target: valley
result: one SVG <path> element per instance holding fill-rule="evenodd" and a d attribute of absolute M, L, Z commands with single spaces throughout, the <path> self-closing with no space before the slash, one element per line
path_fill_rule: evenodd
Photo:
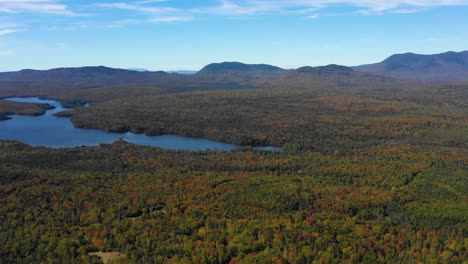
<path fill-rule="evenodd" d="M 264 64 L 219 63 L 209 65 L 193 76 L 173 73 L 128 71 L 103 67 L 64 68 L 47 71 L 25 71 L 0 75 L 0 97 L 37 97 L 54 101 L 33 100 L 29 103 L 0 100 L 0 114 L 14 118 L 0 122 L 0 128 L 20 118 L 35 120 L 46 129 L 52 127 L 45 119 L 71 130 L 90 132 L 91 144 L 71 144 L 74 137 L 62 138 L 62 129 L 50 132 L 52 139 L 66 143 L 55 148 L 50 144 L 23 144 L 21 139 L 0 141 L 0 239 L 4 242 L 0 249 L 0 263 L 98 263 L 110 259 L 112 263 L 463 263 L 467 258 L 466 235 L 468 231 L 468 107 L 468 85 L 465 81 L 446 83 L 425 83 L 360 72 L 347 67 L 335 65 L 287 70 Z M 134 143 L 127 136 L 134 133 L 141 137 L 174 135 L 208 139 L 239 148 L 189 149 L 183 141 L 178 141 L 180 148 Z M 41 136 L 47 134 L 30 126 L 26 137 Z M 259 151 L 251 146 L 274 146 L 283 151 Z M 94 141 L 98 134 L 106 134 L 106 140 Z"/>

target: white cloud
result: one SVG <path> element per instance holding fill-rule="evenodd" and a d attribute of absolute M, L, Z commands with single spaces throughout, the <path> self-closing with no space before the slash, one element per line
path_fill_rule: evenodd
<path fill-rule="evenodd" d="M 396 11 L 393 13 L 406 13 L 418 11 L 420 10 L 414 8 L 449 6 L 455 6 L 468 5 L 468 0 L 288 0 L 220 0 L 219 5 L 210 9 L 203 9 L 208 11 L 210 10 L 214 13 L 237 15 L 248 14 L 282 11 L 286 11 L 292 9 L 302 10 L 313 9 L 322 9 L 328 7 L 342 5 L 363 9 L 361 13 L 382 13 L 394 10 Z"/>
<path fill-rule="evenodd" d="M 410 14 L 420 12 L 423 10 L 419 8 L 410 9 L 402 8 L 400 9 L 394 9 L 390 11 L 390 13 L 397 14 Z"/>
<path fill-rule="evenodd" d="M 449 40 L 450 39 L 446 38 L 430 37 L 428 38 L 426 38 L 425 41 L 432 43 L 442 43 L 449 42 Z"/>
<path fill-rule="evenodd" d="M 214 5 L 201 5 L 190 8 L 174 8 L 158 5 L 159 3 L 168 2 L 175 2 L 170 0 L 139 0 L 141 1 L 126 2 L 104 3 L 96 4 L 96 6 L 153 14 L 163 14 L 167 17 L 189 17 L 205 15 L 218 15 L 241 16 L 264 14 L 295 14 L 303 16 L 306 18 L 316 18 L 318 10 L 338 6 L 354 7 L 356 9 L 355 14 L 369 15 L 390 13 L 397 14 L 403 14 L 419 12 L 431 7 L 452 6 L 457 6 L 468 5 L 468 0 L 218 0 L 218 3 Z"/>
<path fill-rule="evenodd" d="M 12 29 L 1 29 L 0 32 L 0 36 L 1 36 L 14 33 L 18 32 L 20 30 Z"/>
<path fill-rule="evenodd" d="M 252 15 L 250 14 L 277 12 L 281 11 L 281 5 L 279 5 L 273 1 L 248 1 L 248 3 L 238 3 L 238 1 L 221 0 L 219 5 L 212 7 L 202 8 L 195 10 L 201 13 L 205 13 L 225 15 Z"/>
<path fill-rule="evenodd" d="M 172 0 L 143 0 L 141 1 L 136 2 L 136 4 L 148 4 L 155 3 L 168 2 Z"/>
<path fill-rule="evenodd" d="M 0 13 L 17 13 L 22 12 L 45 13 L 49 14 L 70 15 L 78 15 L 70 10 L 68 6 L 64 4 L 59 0 L 0 0 Z"/>
<path fill-rule="evenodd" d="M 191 16 L 163 16 L 161 17 L 157 17 L 149 20 L 149 22 L 161 23 L 168 22 L 174 22 L 191 21 L 195 19 Z"/>
<path fill-rule="evenodd" d="M 131 25 L 145 23 L 145 20 L 131 19 L 122 19 L 124 20 L 120 20 L 114 21 L 107 25 L 105 25 L 105 27 L 110 28 L 121 28 L 128 25 Z"/>
<path fill-rule="evenodd" d="M 178 9 L 173 8 L 161 7 L 153 7 L 147 6 L 140 4 L 132 4 L 121 2 L 117 2 L 119 3 L 101 3 L 96 5 L 100 7 L 111 8 L 135 11 L 149 13 L 164 13 L 173 12 L 177 10 Z"/>
<path fill-rule="evenodd" d="M 16 13 L 14 11 L 8 8 L 2 7 L 0 7 L 0 13 L 5 13 L 12 14 Z"/>
<path fill-rule="evenodd" d="M 0 19 L 0 29 L 11 28 L 17 28 L 21 26 L 21 24 L 10 22 L 10 20 L 4 19 Z"/>
<path fill-rule="evenodd" d="M 191 21 L 195 19 L 193 15 L 191 10 L 187 10 L 175 8 L 167 7 L 163 7 L 152 5 L 150 5 L 156 3 L 169 2 L 169 0 L 148 0 L 144 1 L 139 1 L 131 3 L 124 2 L 110 3 L 98 3 L 94 5 L 102 8 L 111 8 L 138 12 L 146 14 L 149 18 L 137 19 L 125 19 L 114 21 L 106 27 L 113 28 L 118 28 L 129 25 L 148 23 L 161 23 L 180 22 Z"/>
<path fill-rule="evenodd" d="M 15 56 L 15 52 L 12 50 L 0 50 L 0 56 Z"/>
<path fill-rule="evenodd" d="M 85 29 L 89 27 L 89 24 L 86 22 L 77 22 L 75 23 L 70 23 L 58 25 L 48 26 L 43 28 L 44 30 L 53 31 L 73 31 L 83 29 Z"/>
<path fill-rule="evenodd" d="M 145 24 L 152 23 L 165 23 L 180 22 L 184 22 L 191 21 L 195 19 L 193 16 L 158 16 L 160 17 L 156 17 L 148 19 L 127 19 L 114 21 L 104 27 L 111 28 L 120 28 L 131 25 Z"/>

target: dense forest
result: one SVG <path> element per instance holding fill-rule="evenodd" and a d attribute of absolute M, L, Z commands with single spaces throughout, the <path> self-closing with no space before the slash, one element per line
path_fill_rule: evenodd
<path fill-rule="evenodd" d="M 92 147 L 56 149 L 28 146 L 14 141 L 0 141 L 0 263 L 342 263 L 466 263 L 468 256 L 468 84 L 428 84 L 406 83 L 337 66 L 301 68 L 295 71 L 284 71 L 257 64 L 253 75 L 242 75 L 243 65 L 233 64 L 233 76 L 217 73 L 216 65 L 210 65 L 202 75 L 180 78 L 175 74 L 148 73 L 141 83 L 121 84 L 111 77 L 119 73 L 102 67 L 92 78 L 86 78 L 89 68 L 79 70 L 76 81 L 63 84 L 51 82 L 63 69 L 44 79 L 39 72 L 22 72 L 40 80 L 35 82 L 0 81 L 0 97 L 19 96 L 35 96 L 54 99 L 75 109 L 55 115 L 70 116 L 74 126 L 122 132 L 130 131 L 152 135 L 175 134 L 209 138 L 246 146 L 232 152 L 212 151 L 173 151 L 132 145 L 123 141 Z M 0 100 L 0 118 L 13 114 L 43 114 L 49 105 L 18 103 Z M 253 150 L 252 145 L 282 146 L 283 152 L 262 152 Z M 128 81 L 138 80 L 140 75 L 123 71 Z M 160 77 L 159 83 L 147 83 Z M 100 80 L 93 83 L 82 83 L 88 80 Z"/>
<path fill-rule="evenodd" d="M 164 134 L 177 134 L 191 136 L 205 137 L 242 145 L 271 145 L 288 148 L 327 151 L 396 142 L 420 145 L 455 146 L 466 147 L 468 136 L 467 110 L 461 106 L 468 100 L 468 91 L 464 85 L 463 90 L 453 87 L 445 89 L 446 98 L 441 96 L 433 98 L 439 91 L 424 90 L 427 95 L 416 98 L 406 91 L 367 92 L 363 95 L 341 93 L 327 89 L 317 91 L 301 89 L 264 89 L 229 91 L 217 91 L 139 96 L 110 100 L 88 107 L 79 108 L 73 111 L 72 121 L 76 126 L 86 128 L 99 128 L 104 130 L 121 132 L 128 131 L 153 135 Z M 458 96 L 449 96 L 451 91 Z"/>
<path fill-rule="evenodd" d="M 4 100 L 0 100 L 0 121 L 9 119 L 8 115 L 25 115 L 32 116 L 41 115 L 45 113 L 49 109 L 54 108 L 47 104 L 35 104 L 15 102 Z"/>
<path fill-rule="evenodd" d="M 268 153 L 245 149 L 232 152 L 179 152 L 135 146 L 122 142 L 94 147 L 56 150 L 30 147 L 16 142 L 4 142 L 0 144 L 1 183 L 0 205 L 2 250 L 0 254 L 2 263 L 30 262 L 63 263 L 98 262 L 99 258 L 90 256 L 89 252 L 120 252 L 124 263 L 154 263 L 169 262 L 196 263 L 311 263 L 349 262 L 384 263 L 394 262 L 417 263 L 461 263 L 467 259 L 468 205 L 467 152 L 456 148 L 430 149 L 405 145 L 381 146 L 355 150 L 344 155 L 340 153 L 298 152 Z"/>

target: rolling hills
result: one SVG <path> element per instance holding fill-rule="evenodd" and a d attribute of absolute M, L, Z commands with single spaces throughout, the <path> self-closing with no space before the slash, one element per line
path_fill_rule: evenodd
<path fill-rule="evenodd" d="M 461 52 L 449 52 L 431 55 L 421 55 L 412 53 L 396 54 L 379 63 L 358 66 L 350 68 L 337 65 L 333 65 L 314 67 L 307 66 L 291 70 L 287 70 L 272 65 L 262 64 L 246 64 L 238 62 L 228 62 L 214 63 L 207 65 L 197 72 L 192 74 L 179 74 L 175 72 L 165 72 L 161 71 L 151 72 L 110 68 L 105 66 L 69 68 L 60 68 L 48 70 L 23 70 L 16 72 L 8 72 L 0 73 L 0 84 L 5 82 L 16 83 L 14 82 L 44 84 L 48 83 L 59 84 L 65 84 L 69 87 L 76 88 L 89 88 L 115 85 L 134 84 L 140 84 L 171 87 L 194 87 L 194 89 L 212 88 L 216 86 L 223 88 L 244 88 L 254 85 L 263 84 L 276 87 L 285 83 L 290 86 L 309 86 L 330 81 L 343 86 L 354 86 L 369 80 L 389 82 L 389 79 L 379 79 L 373 75 L 388 77 L 395 79 L 406 80 L 428 83 L 451 83 L 468 81 L 468 51 Z M 369 75 L 359 74 L 357 72 L 367 73 Z M 352 76 L 356 81 L 349 81 Z"/>
<path fill-rule="evenodd" d="M 271 76 L 286 72 L 286 70 L 275 66 L 264 64 L 247 64 L 236 62 L 224 62 L 222 63 L 216 63 L 210 64 L 201 69 L 197 74 L 198 76 L 203 75 L 220 75 L 227 76 L 242 77 L 246 79 L 251 79 Z"/>
<path fill-rule="evenodd" d="M 192 75 L 161 72 L 142 72 L 104 67 L 61 68 L 42 71 L 32 70 L 24 70 L 16 72 L 0 73 L 0 97 L 17 96 L 46 96 L 58 99 L 62 98 L 64 94 L 80 92 L 92 94 L 95 89 L 116 88 L 121 91 L 123 87 L 141 87 L 159 89 L 166 89 L 167 93 L 186 92 L 204 90 L 259 88 L 301 88 L 314 89 L 318 87 L 359 87 L 380 85 L 385 86 L 396 82 L 394 80 L 371 74 L 359 72 L 347 67 L 335 65 L 331 65 L 319 67 L 303 67 L 296 70 L 285 70 L 274 66 L 262 64 L 246 64 L 234 62 L 209 64 L 197 73 Z"/>
<path fill-rule="evenodd" d="M 0 241 L 0 263 L 102 263 L 97 256 L 108 253 L 119 257 L 118 263 L 462 263 L 467 259 L 466 236 L 468 228 L 467 201 L 468 83 L 450 84 L 420 84 L 358 71 L 348 67 L 333 65 L 285 70 L 272 66 L 235 63 L 210 64 L 195 75 L 131 71 L 101 67 L 64 68 L 47 71 L 26 71 L 0 74 L 0 98 L 10 96 L 37 96 L 55 99 L 77 108 L 58 115 L 71 116 L 74 126 L 121 132 L 130 131 L 152 135 L 174 134 L 213 139 L 247 146 L 231 152 L 215 151 L 174 151 L 133 145 L 122 141 L 98 146 L 57 149 L 28 146 L 18 142 L 0 141 Z M 44 105 L 12 103 L 0 100 L 0 113 L 41 114 Z M 258 152 L 251 145 L 269 145 L 282 147 L 283 152 Z M 89 107 L 79 107 L 90 101 Z"/>
<path fill-rule="evenodd" d="M 468 51 L 464 51 L 462 52 L 449 52 L 432 55 L 423 55 L 411 53 L 399 54 L 393 55 L 379 63 L 359 66 L 354 69 L 364 72 L 406 80 L 411 80 L 432 83 L 438 83 L 457 82 L 468 81 Z"/>
<path fill-rule="evenodd" d="M 177 77 L 181 77 L 176 74 L 170 74 L 162 71 L 154 72 L 141 72 L 130 70 L 111 68 L 103 66 L 91 66 L 87 67 L 67 68 L 59 68 L 48 70 L 23 70 L 16 72 L 10 72 L 0 73 L 0 82 L 17 82 L 46 83 L 85 85 L 110 85 L 119 84 L 142 83 L 149 83 L 154 84 L 165 83 L 168 81 L 175 81 Z"/>
<path fill-rule="evenodd" d="M 337 65 L 329 65 L 325 66 L 313 67 L 308 66 L 288 71 L 272 76 L 263 78 L 259 78 L 251 81 L 254 86 L 268 88 L 266 87 L 285 88 L 302 88 L 314 90 L 327 88 L 330 89 L 337 89 L 346 92 L 350 88 L 359 89 L 357 90 L 369 88 L 374 89 L 378 87 L 382 89 L 392 86 L 394 87 L 401 86 L 402 82 L 389 78 L 367 73 L 360 72 L 348 67 Z"/>

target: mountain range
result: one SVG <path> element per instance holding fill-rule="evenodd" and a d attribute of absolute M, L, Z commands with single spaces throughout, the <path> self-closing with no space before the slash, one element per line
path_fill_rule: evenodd
<path fill-rule="evenodd" d="M 238 62 L 225 62 L 221 63 L 216 63 L 210 64 L 201 69 L 196 75 L 224 75 L 238 77 L 248 79 L 252 79 L 266 77 L 275 75 L 283 73 L 287 71 L 287 70 L 275 66 L 264 64 L 246 64 Z"/>
<path fill-rule="evenodd" d="M 315 67 L 304 67 L 294 70 L 286 70 L 274 66 L 261 64 L 257 65 L 252 65 L 235 62 L 225 62 L 208 65 L 195 74 L 190 75 L 184 74 L 161 72 L 143 72 L 103 67 L 61 68 L 44 71 L 24 70 L 17 72 L 0 73 L 0 86 L 31 87 L 55 87 L 59 90 L 79 89 L 79 90 L 110 86 L 148 85 L 165 88 L 173 92 L 214 89 L 230 89 L 255 87 L 264 88 L 300 88 L 329 87 L 343 87 L 366 86 L 376 83 L 380 84 L 392 82 L 391 79 L 371 74 L 359 72 L 349 67 L 334 65 Z M 31 89 L 29 88 L 16 88 L 20 89 Z"/>
<path fill-rule="evenodd" d="M 158 82 L 171 76 L 172 74 L 160 71 L 156 72 L 142 72 L 131 70 L 119 69 L 102 66 L 89 67 L 67 68 L 59 68 L 48 70 L 32 70 L 28 69 L 15 72 L 0 73 L 0 81 L 17 82 L 17 81 L 26 82 L 39 82 L 62 83 L 66 84 L 75 83 L 82 83 L 100 85 L 107 85 L 131 83 L 145 83 Z"/>
<path fill-rule="evenodd" d="M 359 71 L 395 78 L 405 80 L 413 80 L 430 83 L 462 82 L 468 80 L 468 51 L 461 52 L 449 52 L 432 55 L 423 55 L 411 53 L 399 54 L 393 55 L 380 63 L 358 66 L 353 68 Z"/>
<path fill-rule="evenodd" d="M 389 81 L 382 77 L 430 83 L 443 83 L 468 81 L 468 51 L 462 52 L 450 52 L 432 55 L 421 55 L 410 53 L 393 55 L 380 63 L 358 66 L 353 68 L 336 65 L 332 65 L 316 67 L 302 67 L 295 70 L 288 70 L 265 64 L 246 64 L 238 62 L 226 62 L 209 64 L 194 74 L 184 74 L 160 71 L 152 72 L 109 68 L 104 66 L 71 68 L 60 68 L 42 71 L 38 70 L 23 70 L 15 72 L 8 72 L 0 73 L 0 82 L 23 82 L 66 84 L 72 86 L 86 87 L 133 84 L 144 84 L 176 87 L 191 86 L 205 86 L 234 87 L 257 85 L 302 87 L 323 82 L 333 82 L 339 86 L 352 86 L 362 84 L 368 80 L 374 81 Z"/>

